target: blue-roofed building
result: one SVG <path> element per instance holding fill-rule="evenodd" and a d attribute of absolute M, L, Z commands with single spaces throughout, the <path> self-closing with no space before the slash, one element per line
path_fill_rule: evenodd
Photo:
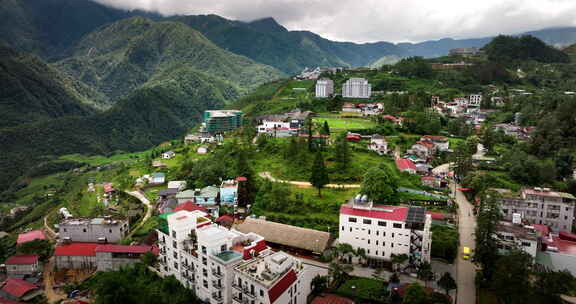
<path fill-rule="evenodd" d="M 153 184 L 164 184 L 165 182 L 166 177 L 165 173 L 153 173 L 152 175 L 151 173 L 151 178 L 150 183 Z"/>
<path fill-rule="evenodd" d="M 238 192 L 238 184 L 237 180 L 227 180 L 222 182 L 220 189 L 220 201 L 222 204 L 229 205 L 233 205 L 237 204 Z"/>
<path fill-rule="evenodd" d="M 199 205 L 213 205 L 217 203 L 217 198 L 219 194 L 220 190 L 218 187 L 213 186 L 209 186 L 204 188 L 195 190 L 194 197 L 194 201 Z"/>

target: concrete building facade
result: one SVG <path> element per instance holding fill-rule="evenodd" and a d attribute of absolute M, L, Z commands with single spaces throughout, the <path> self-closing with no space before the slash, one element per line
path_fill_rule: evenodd
<path fill-rule="evenodd" d="M 7 259 L 4 264 L 6 267 L 6 272 L 8 277 L 21 277 L 27 275 L 32 275 L 37 273 L 41 271 L 39 263 L 39 255 L 16 255 L 18 256 L 13 256 Z"/>
<path fill-rule="evenodd" d="M 367 80 L 363 78 L 351 78 L 345 82 L 342 89 L 342 96 L 345 98 L 370 98 L 371 94 L 371 86 Z"/>
<path fill-rule="evenodd" d="M 242 120 L 243 112 L 238 110 L 211 110 L 204 112 L 204 125 L 207 132 L 211 134 L 219 134 L 230 131 L 234 130 L 242 126 Z"/>
<path fill-rule="evenodd" d="M 122 240 L 129 231 L 129 225 L 127 220 L 104 218 L 85 219 L 81 218 L 73 218 L 71 219 L 66 219 L 59 224 L 59 238 L 64 241 L 70 242 L 105 243 L 116 243 Z"/>
<path fill-rule="evenodd" d="M 331 97 L 334 93 L 334 83 L 331 79 L 325 78 L 321 78 L 323 79 L 319 79 L 316 83 L 315 90 L 315 97 L 318 98 L 326 98 Z"/>
<path fill-rule="evenodd" d="M 341 206 L 340 217 L 339 242 L 350 244 L 354 249 L 363 248 L 371 263 L 377 264 L 380 260 L 390 261 L 392 254 L 398 255 L 407 254 L 413 262 L 430 262 L 431 232 L 432 217 L 426 213 L 424 208 L 414 207 L 382 206 L 374 206 L 366 196 L 357 195 L 350 203 Z"/>
<path fill-rule="evenodd" d="M 566 232 L 570 232 L 574 221 L 574 217 L 576 198 L 568 193 L 559 192 L 553 191 L 548 188 L 538 188 L 532 188 L 522 189 L 519 195 L 514 195 L 510 192 L 504 192 L 501 202 L 501 208 L 505 220 L 512 221 L 515 215 L 520 217 L 523 222 L 529 224 L 537 224 L 546 225 L 554 231 Z"/>
<path fill-rule="evenodd" d="M 534 227 L 529 226 L 525 226 L 521 224 L 514 224 L 510 222 L 501 222 L 497 228 L 497 237 L 499 241 L 498 248 L 501 253 L 506 253 L 513 249 L 518 249 L 523 251 L 530 255 L 535 259 L 540 248 L 538 235 Z"/>
<path fill-rule="evenodd" d="M 173 275 L 186 287 L 193 290 L 199 298 L 208 303 L 266 304 L 271 303 L 284 303 L 288 304 L 305 303 L 310 290 L 311 276 L 307 274 L 306 269 L 299 260 L 281 252 L 272 252 L 262 237 L 253 233 L 243 233 L 216 225 L 206 218 L 206 214 L 200 211 L 179 211 L 167 217 L 167 226 L 163 229 L 158 230 L 160 254 L 159 259 L 161 267 L 160 271 L 165 275 Z"/>

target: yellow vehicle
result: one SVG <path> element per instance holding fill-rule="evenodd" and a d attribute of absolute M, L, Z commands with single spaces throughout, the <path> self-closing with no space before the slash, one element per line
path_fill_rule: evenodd
<path fill-rule="evenodd" d="M 468 260 L 470 257 L 470 248 L 468 247 L 464 247 L 463 250 L 463 259 Z"/>

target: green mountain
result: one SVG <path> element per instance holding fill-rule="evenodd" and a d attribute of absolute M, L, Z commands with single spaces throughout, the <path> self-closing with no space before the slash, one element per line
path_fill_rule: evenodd
<path fill-rule="evenodd" d="M 0 88 L 0 129 L 7 127 L 13 127 L 21 124 L 46 120 L 67 116 L 85 116 L 95 113 L 97 108 L 104 108 L 106 97 L 62 73 L 34 56 L 16 51 L 13 49 L 0 44 Z"/>
<path fill-rule="evenodd" d="M 184 23 L 201 32 L 209 39 L 221 47 L 235 53 L 243 55 L 256 61 L 273 66 L 289 74 L 299 73 L 304 67 L 327 66 L 359 66 L 366 65 L 388 54 L 402 54 L 403 52 L 393 44 L 384 42 L 361 44 L 331 41 L 313 33 L 305 31 L 288 31 L 271 18 L 267 18 L 250 22 L 233 21 L 214 15 L 200 15 L 196 16 L 178 16 L 170 19 Z"/>
<path fill-rule="evenodd" d="M 535 37 L 529 35 L 517 37 L 500 35 L 492 40 L 492 41 L 483 48 L 489 60 L 501 63 L 508 64 L 528 61 L 531 60 L 543 63 L 566 63 L 570 61 L 569 56 L 561 51 L 554 48 L 546 44 L 541 40 Z"/>
<path fill-rule="evenodd" d="M 156 22 L 140 17 L 134 17 L 104 26 L 83 38 L 72 51 L 73 56 L 57 63 L 60 69 L 102 92 L 114 100 L 122 98 L 148 81 L 171 73 L 171 71 L 186 67 L 188 71 L 203 73 L 228 84 L 230 88 L 224 95 L 229 99 L 236 98 L 262 83 L 283 76 L 280 72 L 271 67 L 256 63 L 247 58 L 233 54 L 219 48 L 194 29 L 177 22 Z"/>
<path fill-rule="evenodd" d="M 61 58 L 66 55 L 66 50 L 72 46 L 85 35 L 103 25 L 134 16 L 142 16 L 152 19 L 160 19 L 161 15 L 139 11 L 127 11 L 111 8 L 92 1 L 84 0 L 2 0 L 0 4 L 0 40 L 19 50 L 36 54 L 46 59 Z"/>

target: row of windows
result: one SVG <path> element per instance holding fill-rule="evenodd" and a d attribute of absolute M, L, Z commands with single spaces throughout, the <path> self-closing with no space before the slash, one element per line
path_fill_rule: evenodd
<path fill-rule="evenodd" d="M 378 226 L 386 227 L 387 226 L 387 222 L 385 221 L 377 221 Z M 370 219 L 363 219 L 363 224 L 370 225 L 372 224 L 372 220 Z M 357 223 L 357 218 L 353 217 L 349 217 L 348 220 L 348 221 L 353 223 Z M 402 224 L 400 223 L 393 223 L 393 228 L 402 228 Z"/>
<path fill-rule="evenodd" d="M 367 231 L 367 235 L 371 235 L 371 230 L 369 229 L 367 230 L 363 228 L 354 228 L 350 227 L 349 230 L 351 232 L 354 230 L 352 229 L 358 230 Z M 401 236 L 409 236 L 409 234 L 403 235 L 405 234 L 395 233 L 393 232 L 392 231 L 391 236 L 393 239 L 396 235 L 400 237 Z M 376 229 L 375 234 L 376 236 L 380 236 L 380 231 Z M 385 237 L 386 237 L 386 231 L 382 231 L 382 236 Z M 345 229 L 344 225 L 343 227 L 342 225 L 341 230 L 344 231 Z"/>

